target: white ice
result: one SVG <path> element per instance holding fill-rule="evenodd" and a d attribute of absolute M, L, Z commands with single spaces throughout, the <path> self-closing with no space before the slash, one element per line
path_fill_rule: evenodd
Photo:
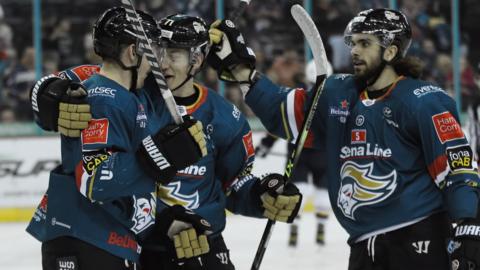
<path fill-rule="evenodd" d="M 321 247 L 315 243 L 315 234 L 316 226 L 315 219 L 312 213 L 304 213 L 299 224 L 299 235 L 298 246 L 294 248 L 288 247 L 287 242 L 289 226 L 278 222 L 275 226 L 262 263 L 260 269 L 265 270 L 321 270 L 325 269 L 332 270 L 347 270 L 349 250 L 346 243 L 347 235 L 332 215 L 326 225 L 326 245 Z M 28 223 L 0 223 L 0 270 L 41 270 L 41 264 L 40 243 L 24 231 Z M 231 254 L 231 258 L 237 269 L 242 270 L 250 269 L 257 247 L 266 224 L 265 220 L 229 215 L 224 237 Z M 253 173 L 259 174 L 271 171 L 282 172 L 285 161 L 285 157 L 274 155 L 285 152 L 285 144 L 278 141 L 273 150 L 274 154 L 265 159 L 257 158 Z M 257 133 L 254 138 L 254 142 L 258 141 Z"/>

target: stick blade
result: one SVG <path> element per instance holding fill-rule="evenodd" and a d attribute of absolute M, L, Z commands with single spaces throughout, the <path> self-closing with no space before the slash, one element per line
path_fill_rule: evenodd
<path fill-rule="evenodd" d="M 317 28 L 314 23 L 310 16 L 301 5 L 296 4 L 291 7 L 291 14 L 294 19 L 302 31 L 312 51 L 314 61 L 316 69 L 317 76 L 327 74 L 327 64 L 328 62 L 322 40 Z"/>

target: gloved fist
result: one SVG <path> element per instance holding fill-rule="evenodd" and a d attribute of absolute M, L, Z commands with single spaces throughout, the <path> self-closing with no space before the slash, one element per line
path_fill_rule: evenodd
<path fill-rule="evenodd" d="M 180 259 L 186 259 L 201 255 L 210 252 L 209 244 L 207 239 L 207 235 L 211 234 L 212 230 L 209 222 L 193 212 L 179 205 L 174 205 L 162 211 L 157 218 L 157 233 L 166 234 L 173 242 L 177 258 Z"/>
<path fill-rule="evenodd" d="M 81 84 L 77 83 L 70 83 L 69 87 L 66 92 L 68 98 L 66 102 L 60 102 L 59 107 L 58 127 L 58 131 L 64 135 L 70 137 L 79 137 L 82 130 L 88 127 L 88 123 L 92 117 L 90 111 L 90 107 L 88 103 L 86 103 L 87 92 L 85 88 Z"/>
<path fill-rule="evenodd" d="M 216 70 L 220 79 L 225 81 L 234 82 L 245 83 L 250 81 L 254 74 L 256 58 L 253 50 L 246 45 L 243 36 L 232 21 L 228 20 L 216 20 L 210 27 L 209 32 L 210 40 L 212 44 L 212 48 L 207 57 L 207 61 L 212 68 Z M 242 70 L 234 69 L 239 66 L 245 67 Z"/>
<path fill-rule="evenodd" d="M 90 107 L 87 101 L 87 92 L 81 84 L 73 82 L 67 79 L 62 79 L 53 75 L 49 75 L 39 80 L 34 86 L 31 91 L 31 97 L 32 107 L 36 121 L 44 130 L 51 131 L 59 131 L 64 135 L 70 137 L 79 137 L 82 129 L 88 128 L 88 122 L 91 118 Z"/>
<path fill-rule="evenodd" d="M 289 183 L 285 184 L 285 180 L 283 176 L 277 173 L 271 173 L 256 183 L 255 189 L 261 200 L 264 211 L 264 216 L 269 219 L 283 222 L 292 223 L 294 219 L 297 215 L 302 201 L 302 195 L 293 183 Z"/>
<path fill-rule="evenodd" d="M 255 149 L 255 154 L 260 157 L 263 158 L 265 158 L 270 152 L 273 145 L 277 139 L 271 135 L 267 134 L 267 136 L 263 137 L 260 142 L 260 143 Z"/>
<path fill-rule="evenodd" d="M 158 182 L 164 184 L 168 184 L 176 174 L 177 171 L 195 163 L 200 159 L 207 155 L 206 143 L 201 122 L 194 119 L 188 115 L 183 117 L 184 121 L 182 124 L 171 124 L 166 126 L 154 135 L 150 135 L 144 138 L 137 153 L 140 163 L 148 174 Z"/>
<path fill-rule="evenodd" d="M 475 219 L 467 220 L 457 225 L 454 231 L 454 238 L 450 243 L 448 249 L 451 256 L 451 270 L 480 270 L 480 218 Z"/>

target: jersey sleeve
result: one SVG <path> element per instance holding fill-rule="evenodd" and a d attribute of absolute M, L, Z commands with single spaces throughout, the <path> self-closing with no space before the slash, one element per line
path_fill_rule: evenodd
<path fill-rule="evenodd" d="M 92 75 L 99 72 L 101 66 L 97 65 L 83 65 L 74 67 L 52 74 L 45 76 L 40 79 L 33 85 L 30 98 L 31 100 L 32 111 L 34 116 L 34 120 L 40 128 L 46 130 L 50 130 L 41 122 L 39 114 L 39 109 L 37 101 L 41 100 L 46 90 L 50 83 L 58 79 L 68 79 L 74 82 L 80 83 L 88 78 Z"/>
<path fill-rule="evenodd" d="M 246 96 L 245 101 L 254 112 L 268 131 L 274 135 L 285 139 L 291 143 L 295 143 L 296 139 L 300 134 L 303 127 L 304 119 L 308 113 L 308 109 L 313 99 L 314 91 L 307 91 L 301 88 L 287 88 L 276 85 L 263 75 L 260 80 L 255 84 Z M 321 134 L 317 133 L 323 129 L 320 128 L 311 128 L 306 138 L 305 147 L 310 148 L 316 148 L 320 147 L 318 142 Z M 313 126 L 317 127 L 321 124 L 318 117 L 314 117 Z M 317 109 L 317 114 L 320 112 Z"/>
<path fill-rule="evenodd" d="M 138 138 L 143 138 L 142 130 L 137 127 L 135 119 L 137 107 L 134 102 L 131 102 L 128 107 L 120 109 L 113 106 L 95 104 L 92 106 L 93 114 L 96 118 L 89 122 L 89 127 L 82 131 L 81 141 L 83 159 L 77 166 L 75 171 L 77 186 L 79 190 L 84 196 L 93 201 L 99 201 L 110 200 L 121 197 L 127 196 L 148 194 L 154 190 L 154 181 L 148 177 L 141 167 L 136 158 L 135 152 L 139 144 Z"/>
<path fill-rule="evenodd" d="M 63 79 L 68 79 L 74 82 L 76 82 L 80 83 L 88 79 L 94 74 L 98 73 L 100 70 L 100 66 L 98 65 L 79 65 L 81 66 L 76 66 L 62 71 L 55 74 L 53 74 Z"/>
<path fill-rule="evenodd" d="M 440 92 L 428 95 L 422 98 L 421 102 L 417 102 L 414 115 L 416 119 L 414 129 L 418 130 L 418 135 L 422 143 L 423 151 L 430 176 L 437 186 L 444 192 L 447 209 L 451 217 L 457 220 L 459 219 L 476 216 L 479 194 L 479 181 L 477 164 L 472 150 L 465 136 L 460 124 L 454 101 L 444 93 Z"/>
<path fill-rule="evenodd" d="M 248 123 L 241 114 L 237 123 L 233 126 L 229 143 L 221 147 L 216 158 L 216 177 L 222 179 L 223 188 L 227 195 L 227 200 L 226 205 L 228 210 L 236 214 L 240 214 L 253 217 L 261 216 L 260 204 L 255 195 L 251 192 L 252 182 L 241 186 L 236 185 L 239 180 L 250 174 L 255 157 L 255 152 L 252 137 L 252 132 Z M 234 107 L 233 111 L 239 111 Z M 229 121 L 237 121 L 234 118 Z"/>

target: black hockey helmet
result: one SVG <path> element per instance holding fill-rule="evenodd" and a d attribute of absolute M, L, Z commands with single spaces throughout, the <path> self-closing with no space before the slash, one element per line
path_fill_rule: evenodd
<path fill-rule="evenodd" d="M 96 54 L 104 58 L 109 58 L 117 60 L 122 47 L 122 45 L 137 43 L 137 38 L 132 23 L 127 18 L 126 10 L 122 7 L 114 7 L 105 11 L 96 22 L 94 26 L 93 32 L 94 50 Z M 141 22 L 148 38 L 157 41 L 160 34 L 156 21 L 152 16 L 142 11 L 137 10 L 137 14 L 141 17 Z"/>
<path fill-rule="evenodd" d="M 368 9 L 360 12 L 350 21 L 345 30 L 344 35 L 344 41 L 347 46 L 351 46 L 351 38 L 353 34 L 358 34 L 358 33 L 375 35 L 380 41 L 380 45 L 385 48 L 391 45 L 396 45 L 398 48 L 398 58 L 402 58 L 406 55 L 407 51 L 410 46 L 412 38 L 411 39 L 412 33 L 411 28 L 405 15 L 399 11 L 388 9 Z"/>
<path fill-rule="evenodd" d="M 164 18 L 159 21 L 159 26 L 161 30 L 161 39 L 162 47 L 181 48 L 189 49 L 191 53 L 202 53 L 205 57 L 208 53 L 209 41 L 208 27 L 202 18 L 183 14 L 174 14 Z"/>

